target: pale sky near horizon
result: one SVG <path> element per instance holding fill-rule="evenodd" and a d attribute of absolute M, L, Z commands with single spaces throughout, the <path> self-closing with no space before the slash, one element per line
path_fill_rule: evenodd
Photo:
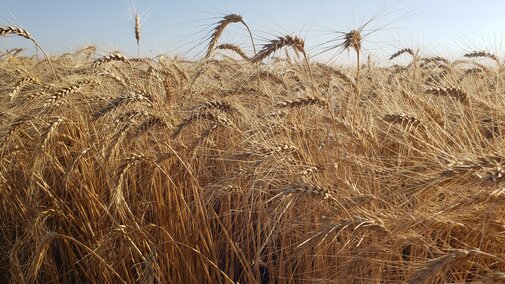
<path fill-rule="evenodd" d="M 375 57 L 383 57 L 403 47 L 419 48 L 424 55 L 460 56 L 469 50 L 485 50 L 502 55 L 505 26 L 505 0 L 482 0 L 478 2 L 469 0 L 427 0 L 423 1 L 405 0 L 394 1 L 370 0 L 337 1 L 327 0 L 274 0 L 270 1 L 220 0 L 207 1 L 199 0 L 172 1 L 160 0 L 90 0 L 84 1 L 50 0 L 43 1 L 27 0 L 0 0 L 0 25 L 17 25 L 27 29 L 46 51 L 52 54 L 59 54 L 75 50 L 90 44 L 96 45 L 101 55 L 117 49 L 130 56 L 136 55 L 137 49 L 133 33 L 133 21 L 132 10 L 136 9 L 142 16 L 141 56 L 152 57 L 161 54 L 195 57 L 202 54 L 208 41 L 206 37 L 220 17 L 230 13 L 240 14 L 251 29 L 258 49 L 262 43 L 279 35 L 294 34 L 305 38 L 308 55 L 314 55 L 329 45 L 321 44 L 336 37 L 336 31 L 347 32 L 375 16 L 380 10 L 379 16 L 368 24 L 365 32 L 378 29 L 363 41 L 363 50 Z M 244 28 L 234 24 L 225 30 L 222 42 L 235 43 L 250 51 L 251 45 Z M 21 46 L 33 51 L 34 47 L 24 40 L 13 37 L 1 37 L 0 50 Z M 336 55 L 337 60 L 354 56 L 344 52 Z M 329 51 L 321 56 L 332 57 L 337 53 Z"/>

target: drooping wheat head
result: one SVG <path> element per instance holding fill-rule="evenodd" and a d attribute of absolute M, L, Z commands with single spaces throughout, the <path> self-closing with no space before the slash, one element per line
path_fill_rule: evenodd
<path fill-rule="evenodd" d="M 242 15 L 234 14 L 230 14 L 225 16 L 219 21 L 214 29 L 214 31 L 210 37 L 210 40 L 205 57 L 209 58 L 216 46 L 218 41 L 223 33 L 224 29 L 231 23 L 239 23 L 243 24 L 246 28 L 249 34 L 253 48 L 255 54 L 256 52 L 254 42 L 251 32 L 248 26 L 243 19 Z"/>
<path fill-rule="evenodd" d="M 58 77 L 52 63 L 47 54 L 44 50 L 32 36 L 26 30 L 19 27 L 3 26 L 5 27 L 0 27 L 0 36 L 15 35 L 17 35 L 32 41 L 36 46 L 38 48 L 42 51 L 48 62 L 55 78 L 58 81 Z"/>

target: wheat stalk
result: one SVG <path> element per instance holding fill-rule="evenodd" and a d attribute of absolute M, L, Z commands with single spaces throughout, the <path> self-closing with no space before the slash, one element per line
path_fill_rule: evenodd
<path fill-rule="evenodd" d="M 412 129 L 416 129 L 420 127 L 422 127 L 421 121 L 416 118 L 416 117 L 401 113 L 403 114 L 388 114 L 383 117 L 384 121 L 391 123 L 399 124 L 406 128 L 408 132 L 412 130 Z"/>
<path fill-rule="evenodd" d="M 32 41 L 36 46 L 38 48 L 40 48 L 49 64 L 54 76 L 57 81 L 58 77 L 52 63 L 47 54 L 44 50 L 32 36 L 26 30 L 19 27 L 15 27 L 5 26 L 4 27 L 0 27 L 0 36 L 13 35 L 17 35 Z"/>
<path fill-rule="evenodd" d="M 253 57 L 249 60 L 253 63 L 256 63 L 261 61 L 268 57 L 276 51 L 286 46 L 291 46 L 296 52 L 300 52 L 306 57 L 304 46 L 304 40 L 296 36 L 291 35 L 287 35 L 282 37 L 277 37 L 277 39 L 272 40 L 268 43 L 264 45 L 262 49 Z"/>
<path fill-rule="evenodd" d="M 280 36 L 275 39 L 264 45 L 262 49 L 252 57 L 249 61 L 252 63 L 256 63 L 260 62 L 271 55 L 276 51 L 284 47 L 289 46 L 293 48 L 297 52 L 302 53 L 303 56 L 308 69 L 312 84 L 314 84 L 314 81 L 307 54 L 305 50 L 305 44 L 304 40 L 296 36 L 292 35 L 288 35 L 284 36 Z"/>
<path fill-rule="evenodd" d="M 128 64 L 131 65 L 129 60 L 124 56 L 120 54 L 116 53 L 113 53 L 106 56 L 104 56 L 96 60 L 92 63 L 92 67 L 95 68 L 96 68 L 104 64 L 105 63 L 113 61 L 120 61 Z"/>
<path fill-rule="evenodd" d="M 246 28 L 249 34 L 252 44 L 254 52 L 255 54 L 256 52 L 254 42 L 251 32 L 248 26 L 244 21 L 241 15 L 235 14 L 230 14 L 225 16 L 224 16 L 222 20 L 220 20 L 214 29 L 214 31 L 210 38 L 210 41 L 207 49 L 206 58 L 209 58 L 223 32 L 226 27 L 227 26 L 232 23 L 239 23 L 243 24 Z"/>
<path fill-rule="evenodd" d="M 315 105 L 322 107 L 327 107 L 328 105 L 327 101 L 323 98 L 312 96 L 308 96 L 301 98 L 292 100 L 288 100 L 280 102 L 279 102 L 275 105 L 278 107 L 301 108 L 306 106 Z"/>
<path fill-rule="evenodd" d="M 21 88 L 27 83 L 32 82 L 32 83 L 37 82 L 37 80 L 31 77 L 24 77 L 16 83 L 12 90 L 8 95 L 8 96 L 10 99 L 12 101 L 16 95 L 20 92 Z"/>
<path fill-rule="evenodd" d="M 454 249 L 453 251 L 445 255 L 435 259 L 429 261 L 428 265 L 424 268 L 416 272 L 408 283 L 414 284 L 431 283 L 435 277 L 447 271 L 452 266 L 459 263 L 465 262 L 469 259 L 473 257 L 481 256 L 485 256 L 490 258 L 503 264 L 505 260 L 502 259 L 490 254 L 481 251 L 477 249 Z"/>
<path fill-rule="evenodd" d="M 300 183 L 298 184 L 292 185 L 283 190 L 282 193 L 287 194 L 294 193 L 307 194 L 321 197 L 325 199 L 329 197 L 330 195 L 328 190 L 318 185 L 311 184 L 305 183 Z"/>
<path fill-rule="evenodd" d="M 456 98 L 456 99 L 465 104 L 468 104 L 469 100 L 468 98 L 468 94 L 464 91 L 454 86 L 450 86 L 448 87 L 439 87 L 429 88 L 425 90 L 425 93 L 434 95 L 439 96 L 447 96 Z"/>
<path fill-rule="evenodd" d="M 464 57 L 471 58 L 477 58 L 479 57 L 484 58 L 488 58 L 500 64 L 500 62 L 497 56 L 491 53 L 484 51 L 475 51 L 468 53 L 464 54 Z"/>
<path fill-rule="evenodd" d="M 135 23 L 134 32 L 137 44 L 138 50 L 138 54 L 137 58 L 139 58 L 140 50 L 140 42 L 141 30 L 140 21 L 140 17 L 138 13 L 136 13 L 135 16 Z"/>
<path fill-rule="evenodd" d="M 250 58 L 244 53 L 240 47 L 232 44 L 223 44 L 216 46 L 215 50 L 216 49 L 227 50 L 230 50 L 238 54 L 241 58 L 245 60 L 249 60 Z"/>
<path fill-rule="evenodd" d="M 405 53 L 407 53 L 411 55 L 413 57 L 415 56 L 414 51 L 410 48 L 405 48 L 401 49 L 389 57 L 389 60 L 391 60 Z"/>
<path fill-rule="evenodd" d="M 59 90 L 48 98 L 44 103 L 43 107 L 45 108 L 50 107 L 54 105 L 58 105 L 60 100 L 65 96 L 69 95 L 68 94 L 76 92 L 81 88 L 86 85 L 93 83 L 93 81 L 89 80 L 84 80 L 68 87 L 65 87 Z"/>
<path fill-rule="evenodd" d="M 137 92 L 132 92 L 126 95 L 116 98 L 111 101 L 105 106 L 98 111 L 93 115 L 93 121 L 105 115 L 122 106 L 131 104 L 136 102 L 140 102 L 145 104 L 149 107 L 153 106 L 152 105 L 152 96 L 148 92 L 144 91 Z"/>
<path fill-rule="evenodd" d="M 63 122 L 63 119 L 62 118 L 58 118 L 49 124 L 49 126 L 42 132 L 41 137 L 40 149 L 45 150 L 47 143 L 51 136 L 59 125 Z"/>
<path fill-rule="evenodd" d="M 224 117 L 217 115 L 216 115 L 211 112 L 205 111 L 207 112 L 194 112 L 188 117 L 184 120 L 178 125 L 177 124 L 176 129 L 173 133 L 171 137 L 175 138 L 179 135 L 182 130 L 194 122 L 198 121 L 203 119 L 212 121 L 217 122 L 224 125 L 233 125 L 233 123 L 228 119 Z"/>
<path fill-rule="evenodd" d="M 142 122 L 135 132 L 135 136 L 133 137 L 137 138 L 141 136 L 150 129 L 157 126 L 167 126 L 167 123 L 162 119 L 158 117 L 152 116 L 146 120 Z"/>

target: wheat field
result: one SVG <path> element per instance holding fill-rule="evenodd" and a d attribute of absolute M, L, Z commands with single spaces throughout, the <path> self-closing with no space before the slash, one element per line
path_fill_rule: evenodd
<path fill-rule="evenodd" d="M 62 55 L 44 57 L 28 56 L 15 49 L 0 53 L 0 200 L 0 274 L 11 283 L 459 283 L 505 283 L 505 198 L 504 175 L 505 73 L 503 60 L 486 51 L 473 51 L 454 61 L 438 56 L 423 56 L 423 51 L 404 48 L 391 56 L 388 67 L 358 60 L 361 49 L 360 29 L 352 31 L 344 36 L 342 46 L 358 56 L 354 67 L 341 67 L 309 60 L 302 38 L 283 34 L 248 54 L 238 46 L 218 41 L 227 24 L 246 24 L 240 15 L 227 15 L 216 26 L 203 59 L 187 60 L 177 57 L 129 58 L 117 52 L 98 57 L 94 45 Z M 11 27 L 0 29 L 0 35 L 13 34 L 34 40 Z M 140 27 L 134 32 L 139 45 Z"/>

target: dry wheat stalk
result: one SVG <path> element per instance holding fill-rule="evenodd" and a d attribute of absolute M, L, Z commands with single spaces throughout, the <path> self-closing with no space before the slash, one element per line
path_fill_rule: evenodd
<path fill-rule="evenodd" d="M 139 57 L 140 49 L 140 40 L 141 32 L 140 21 L 140 17 L 138 13 L 136 13 L 135 16 L 135 23 L 134 32 L 137 44 L 138 50 L 138 56 L 136 57 Z"/>
<path fill-rule="evenodd" d="M 357 87 L 353 80 L 343 72 L 342 71 L 330 66 L 318 63 L 316 63 L 316 65 L 324 70 L 329 73 L 336 76 L 339 79 L 347 83 L 352 87 L 355 92 L 357 91 Z"/>
<path fill-rule="evenodd" d="M 11 101 L 12 101 L 14 97 L 18 94 L 23 86 L 27 83 L 32 82 L 32 83 L 37 82 L 37 80 L 31 77 L 25 77 L 23 78 L 17 82 L 13 89 L 8 95 Z"/>
<path fill-rule="evenodd" d="M 253 57 L 249 60 L 253 63 L 259 62 L 268 57 L 276 51 L 283 47 L 287 46 L 291 46 L 294 50 L 301 53 L 306 56 L 304 45 L 304 40 L 296 36 L 290 35 L 286 35 L 286 36 L 275 39 L 264 45 L 262 49 Z"/>
<path fill-rule="evenodd" d="M 411 55 L 413 58 L 414 56 L 414 51 L 410 48 L 405 48 L 401 49 L 389 57 L 389 60 L 391 60 L 405 53 L 407 53 Z"/>
<path fill-rule="evenodd" d="M 312 96 L 307 96 L 307 97 L 279 102 L 275 106 L 279 107 L 300 108 L 311 105 L 316 105 L 322 107 L 327 107 L 328 105 L 327 101 L 323 98 Z"/>
<path fill-rule="evenodd" d="M 401 113 L 403 114 L 388 114 L 383 117 L 384 121 L 392 123 L 399 124 L 406 128 L 408 132 L 409 131 L 417 129 L 420 127 L 422 128 L 423 127 L 420 120 L 413 116 L 405 114 Z"/>
<path fill-rule="evenodd" d="M 134 137 L 137 138 L 141 136 L 150 129 L 154 127 L 160 126 L 165 127 L 163 126 L 167 126 L 167 123 L 162 119 L 158 117 L 152 116 L 140 124 L 135 132 L 135 133 Z"/>
<path fill-rule="evenodd" d="M 483 284 L 501 284 L 505 283 L 505 272 L 499 271 L 493 271 L 489 273 L 483 278 Z"/>
<path fill-rule="evenodd" d="M 310 166 L 298 173 L 303 177 L 305 177 L 313 174 L 319 171 L 321 169 L 317 166 Z"/>
<path fill-rule="evenodd" d="M 46 96 L 48 94 L 42 91 L 40 91 L 38 92 L 32 93 L 25 96 L 17 100 L 13 105 L 14 106 L 20 106 L 29 102 L 37 98 Z"/>
<path fill-rule="evenodd" d="M 191 111 L 196 112 L 204 112 L 211 109 L 216 109 L 224 112 L 231 113 L 236 112 L 236 108 L 233 106 L 228 102 L 224 101 L 215 100 L 213 101 L 208 101 L 198 105 L 191 108 Z"/>
<path fill-rule="evenodd" d="M 214 31 L 210 38 L 210 41 L 207 49 L 206 58 L 209 58 L 223 32 L 226 27 L 227 26 L 232 23 L 241 23 L 245 26 L 249 33 L 252 44 L 253 45 L 254 53 L 256 53 L 253 39 L 249 28 L 245 22 L 243 20 L 242 16 L 237 14 L 230 14 L 225 16 L 224 16 L 222 20 L 219 21 L 217 25 L 214 29 Z"/>
<path fill-rule="evenodd" d="M 116 210 L 118 210 L 121 208 L 126 208 L 127 212 L 131 214 L 131 212 L 126 202 L 123 191 L 122 187 L 125 174 L 130 168 L 139 163 L 148 160 L 144 154 L 132 154 L 131 156 L 123 160 L 117 170 L 115 174 L 116 177 L 116 181 L 113 192 L 112 197 L 113 204 L 117 205 Z"/>
<path fill-rule="evenodd" d="M 140 118 L 147 117 L 152 117 L 152 114 L 146 111 L 142 110 L 132 110 L 119 114 L 114 120 L 114 125 L 119 125 L 125 123 L 131 123 L 135 121 Z"/>
<path fill-rule="evenodd" d="M 221 126 L 221 124 L 213 124 L 210 128 L 206 129 L 199 137 L 199 138 L 194 141 L 192 145 L 189 149 L 189 152 L 191 152 L 199 145 L 204 141 Z"/>
<path fill-rule="evenodd" d="M 68 95 L 68 94 L 76 92 L 81 88 L 86 85 L 93 83 L 93 81 L 91 80 L 83 80 L 75 84 L 68 87 L 65 87 L 59 90 L 44 102 L 44 107 L 49 107 L 54 106 L 59 104 L 61 98 Z"/>
<path fill-rule="evenodd" d="M 439 176 L 446 177 L 452 177 L 456 175 L 461 175 L 467 173 L 471 173 L 482 181 L 487 182 L 497 183 L 502 182 L 505 178 L 505 158 L 499 155 L 486 155 L 470 159 L 466 159 L 458 161 L 454 161 L 448 164 L 447 167 L 448 169 L 443 171 Z"/>
<path fill-rule="evenodd" d="M 416 99 L 405 92 L 402 92 L 402 97 L 412 105 L 417 107 L 420 106 L 423 111 L 441 127 L 444 128 L 445 123 L 443 115 L 433 107 L 433 105 L 426 102 L 420 99 Z"/>
<path fill-rule="evenodd" d="M 54 68 L 48 56 L 44 50 L 32 36 L 26 30 L 19 27 L 15 27 L 5 26 L 4 27 L 0 27 L 0 36 L 15 35 L 17 35 L 32 41 L 35 44 L 37 48 L 40 48 L 49 64 L 54 76 L 57 81 L 58 77 Z"/>
<path fill-rule="evenodd" d="M 434 278 L 446 272 L 452 266 L 467 261 L 471 258 L 476 257 L 481 257 L 485 256 L 502 263 L 505 262 L 505 260 L 499 258 L 495 256 L 481 251 L 477 249 L 455 249 L 450 253 L 435 259 L 429 261 L 426 267 L 416 272 L 408 283 L 416 284 L 429 283 L 434 282 Z"/>
<path fill-rule="evenodd" d="M 320 245 L 330 234 L 334 232 L 337 236 L 344 231 L 348 231 L 353 232 L 360 228 L 364 228 L 374 230 L 380 232 L 388 232 L 387 228 L 386 228 L 381 224 L 372 220 L 359 217 L 354 217 L 351 219 L 346 219 L 340 220 L 336 223 L 326 225 L 324 228 L 306 240 L 297 245 L 296 248 L 300 248 L 306 245 L 310 245 L 312 247 Z M 317 244 L 313 245 L 316 240 Z"/>
<path fill-rule="evenodd" d="M 259 155 L 266 158 L 276 153 L 288 152 L 292 152 L 297 151 L 297 148 L 295 146 L 288 144 L 284 144 L 276 146 L 273 147 L 263 148 L 259 150 Z"/>
<path fill-rule="evenodd" d="M 278 110 L 276 111 L 264 114 L 258 115 L 259 118 L 280 118 L 285 117 L 288 113 L 288 112 L 280 110 Z"/>
<path fill-rule="evenodd" d="M 11 123 L 7 129 L 7 131 L 0 139 L 0 149 L 4 148 L 3 147 L 14 134 L 16 131 L 18 129 L 26 122 L 30 120 L 31 117 L 26 116 L 22 116 Z"/>
<path fill-rule="evenodd" d="M 10 55 L 12 57 L 14 57 L 23 51 L 25 50 L 22 48 L 12 48 L 14 49 L 10 49 L 5 52 L 6 53 L 0 54 L 0 58 L 2 58 L 2 57 Z"/>
<path fill-rule="evenodd" d="M 105 56 L 102 57 L 96 60 L 92 63 L 92 67 L 95 68 L 99 67 L 100 66 L 105 63 L 113 61 L 120 61 L 128 64 L 131 65 L 130 61 L 124 56 L 118 53 L 112 53 L 112 54 Z"/>
<path fill-rule="evenodd" d="M 431 57 L 424 57 L 420 59 L 421 63 L 428 64 L 432 63 L 437 64 L 450 65 L 450 61 L 447 59 L 443 57 L 439 56 L 435 56 Z"/>
<path fill-rule="evenodd" d="M 245 60 L 249 60 L 250 59 L 242 50 L 239 46 L 231 44 L 223 44 L 216 46 L 216 48 L 214 49 L 228 50 L 232 51 L 238 54 L 241 58 Z"/>
<path fill-rule="evenodd" d="M 188 117 L 180 123 L 180 124 L 176 126 L 176 130 L 174 132 L 171 137 L 175 138 L 179 135 L 182 130 L 194 122 L 198 121 L 203 119 L 217 122 L 224 125 L 233 125 L 233 123 L 228 119 L 224 117 L 205 111 L 207 112 L 194 112 Z"/>
<path fill-rule="evenodd" d="M 451 87 L 439 87 L 429 88 L 425 90 L 425 93 L 440 96 L 447 96 L 456 98 L 456 99 L 465 104 L 469 102 L 468 98 L 468 94 L 462 90 L 454 86 L 449 86 Z"/>
<path fill-rule="evenodd" d="M 466 54 L 464 54 L 464 57 L 471 58 L 475 58 L 480 57 L 487 58 L 491 59 L 499 64 L 500 64 L 499 60 L 497 56 L 491 53 L 484 51 L 474 51 Z"/>
<path fill-rule="evenodd" d="M 49 126 L 42 132 L 41 136 L 41 140 L 40 147 L 43 151 L 46 147 L 47 143 L 51 136 L 54 132 L 58 126 L 60 124 L 64 121 L 63 120 L 62 118 L 58 118 L 49 124 Z"/>
<path fill-rule="evenodd" d="M 90 148 L 86 148 L 76 153 L 73 158 L 71 163 L 69 164 L 65 170 L 65 179 L 68 179 L 74 168 L 77 164 L 79 160 L 89 152 Z"/>
<path fill-rule="evenodd" d="M 294 193 L 307 194 L 317 196 L 319 196 L 323 198 L 328 198 L 330 195 L 328 190 L 321 186 L 312 184 L 304 183 L 300 183 L 298 184 L 292 185 L 287 187 L 287 188 L 282 191 L 285 194 Z"/>
<path fill-rule="evenodd" d="M 142 103 L 150 107 L 152 106 L 152 96 L 148 92 L 144 91 L 140 91 L 136 92 L 132 92 L 126 95 L 118 97 L 111 101 L 105 106 L 98 111 L 93 115 L 93 121 L 109 113 L 122 106 L 123 106 L 138 102 Z"/>
<path fill-rule="evenodd" d="M 127 84 L 122 78 L 111 71 L 109 70 L 105 70 L 105 71 L 99 74 L 99 76 L 112 78 L 113 80 L 117 82 L 122 86 L 126 88 L 128 88 L 128 86 Z"/>

